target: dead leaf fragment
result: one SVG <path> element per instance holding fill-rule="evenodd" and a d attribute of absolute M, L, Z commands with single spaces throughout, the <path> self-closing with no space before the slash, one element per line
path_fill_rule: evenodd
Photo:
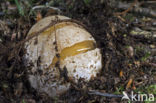
<path fill-rule="evenodd" d="M 130 78 L 126 86 L 126 89 L 130 88 L 131 84 L 132 84 L 133 80 L 134 79 Z"/>
<path fill-rule="evenodd" d="M 123 71 L 121 70 L 119 74 L 120 77 L 123 77 Z"/>
<path fill-rule="evenodd" d="M 40 12 L 38 12 L 36 16 L 36 20 L 37 22 L 42 19 L 42 16 Z"/>

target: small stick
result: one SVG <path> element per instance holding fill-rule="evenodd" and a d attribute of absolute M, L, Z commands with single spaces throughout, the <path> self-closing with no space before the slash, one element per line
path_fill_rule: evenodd
<path fill-rule="evenodd" d="M 119 13 L 116 13 L 117 17 L 119 15 L 124 15 L 130 11 L 131 9 L 132 11 L 132 9 L 136 4 L 136 3 L 139 1 L 135 0 L 134 3 L 132 3 L 130 7 L 124 11 Z"/>
<path fill-rule="evenodd" d="M 156 63 L 152 63 L 144 62 L 140 64 L 144 65 L 151 66 L 155 68 L 156 68 Z"/>
<path fill-rule="evenodd" d="M 104 93 L 94 90 L 90 90 L 88 94 L 92 94 L 106 97 L 113 98 L 122 98 L 123 96 L 124 95 L 120 95 L 114 94 Z"/>
<path fill-rule="evenodd" d="M 3 16 L 4 14 L 4 12 L 0 12 L 0 16 Z"/>
<path fill-rule="evenodd" d="M 49 6 L 39 5 L 37 6 L 35 6 L 31 9 L 33 10 L 37 9 L 48 8 L 58 11 L 58 13 L 61 13 L 61 10 L 58 8 Z"/>
<path fill-rule="evenodd" d="M 134 5 L 131 5 L 135 3 L 130 4 L 122 2 L 115 1 L 114 3 L 115 4 L 111 6 L 119 9 L 123 9 L 126 10 L 120 13 L 115 13 L 115 15 L 119 16 L 117 15 L 121 15 L 128 12 L 140 13 L 142 15 L 150 17 L 156 18 L 156 11 L 148 8 L 142 7 L 136 6 L 138 7 L 133 7 L 136 5 L 132 6 Z"/>

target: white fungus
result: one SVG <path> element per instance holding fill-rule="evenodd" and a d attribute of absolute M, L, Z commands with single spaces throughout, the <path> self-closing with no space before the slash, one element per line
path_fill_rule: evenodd
<path fill-rule="evenodd" d="M 70 80 L 76 83 L 77 83 L 80 78 L 87 82 L 91 79 L 95 77 L 96 77 L 97 73 L 99 73 L 102 67 L 102 56 L 99 48 L 97 48 L 96 43 L 96 42 L 90 33 L 86 31 L 83 27 L 73 22 L 67 20 L 71 18 L 69 18 L 64 16 L 50 16 L 41 20 L 34 25 L 30 30 L 28 34 L 28 36 L 32 35 L 47 26 L 52 22 L 59 20 L 66 20 L 66 21 L 59 22 L 56 24 L 48 28 L 38 36 L 35 37 L 25 43 L 26 53 L 24 57 L 25 62 L 26 60 L 26 65 L 29 69 L 29 81 L 32 87 L 36 89 L 39 92 L 45 93 L 52 97 L 55 96 L 59 95 L 63 93 L 67 90 L 68 90 L 70 86 L 70 82 L 66 82 L 62 77 L 60 72 L 60 68 L 62 72 L 63 71 L 65 67 L 67 71 L 67 75 Z M 59 64 L 59 68 L 55 65 Z M 58 54 L 59 56 L 56 55 Z"/>

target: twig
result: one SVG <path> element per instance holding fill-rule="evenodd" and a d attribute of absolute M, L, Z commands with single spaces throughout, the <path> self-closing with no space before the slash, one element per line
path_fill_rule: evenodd
<path fill-rule="evenodd" d="M 61 13 L 61 10 L 58 8 L 49 6 L 45 5 L 47 6 L 41 5 L 37 5 L 39 6 L 35 6 L 31 9 L 33 10 L 37 9 L 48 8 L 58 11 L 58 13 Z"/>
<path fill-rule="evenodd" d="M 4 14 L 4 12 L 0 12 L 0 16 L 3 16 Z"/>
<path fill-rule="evenodd" d="M 94 90 L 90 90 L 88 94 L 90 94 L 102 96 L 112 98 L 122 98 L 124 96 L 122 95 L 118 95 L 106 93 L 104 93 Z"/>
<path fill-rule="evenodd" d="M 152 0 L 151 1 L 149 0 L 150 1 L 146 0 L 148 1 L 144 1 L 144 3 L 155 4 L 156 2 L 156 1 Z"/>
<path fill-rule="evenodd" d="M 145 39 L 149 40 L 153 42 L 156 40 L 156 35 L 152 32 L 146 31 L 139 28 L 135 28 L 130 31 L 130 36 L 135 37 L 135 38 L 144 40 Z"/>
<path fill-rule="evenodd" d="M 152 67 L 156 68 L 156 63 L 153 63 L 143 62 L 142 65 L 152 66 Z"/>
<path fill-rule="evenodd" d="M 148 8 L 139 7 L 137 3 L 137 6 L 134 9 L 132 4 L 124 3 L 122 2 L 115 1 L 114 4 L 112 5 L 112 7 L 118 8 L 118 9 L 124 9 L 124 10 L 127 10 L 123 12 L 128 12 L 131 11 L 131 12 L 140 13 L 141 15 L 150 16 L 150 17 L 156 18 L 156 11 L 153 10 Z M 132 6 L 131 5 L 132 5 Z M 131 7 L 131 8 L 130 8 Z"/>
<path fill-rule="evenodd" d="M 120 15 L 124 15 L 130 11 L 136 4 L 138 1 L 139 0 L 135 0 L 134 3 L 131 4 L 129 8 L 124 11 L 120 13 L 116 13 L 115 15 L 119 16 Z"/>

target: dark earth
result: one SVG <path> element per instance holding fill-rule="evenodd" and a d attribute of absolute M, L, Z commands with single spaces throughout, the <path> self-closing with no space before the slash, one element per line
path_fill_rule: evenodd
<path fill-rule="evenodd" d="M 123 0 L 115 1 L 117 0 L 45 0 L 1 0 L 0 3 L 0 103 L 69 103 L 128 103 L 128 100 L 121 100 L 121 96 L 123 91 L 125 91 L 130 94 L 132 90 L 136 93 L 140 92 L 141 93 L 148 94 L 152 93 L 155 97 L 155 101 L 156 103 L 156 5 L 156 1 L 136 0 L 129 1 Z M 98 76 L 98 77 L 88 83 L 85 83 L 80 80 L 78 84 L 73 83 L 71 88 L 64 94 L 59 97 L 51 98 L 44 94 L 40 94 L 35 90 L 31 87 L 27 79 L 27 69 L 24 65 L 22 58 L 25 52 L 22 41 L 25 40 L 26 36 L 32 25 L 36 23 L 39 19 L 51 15 L 56 15 L 54 14 L 64 15 L 73 19 L 77 21 L 81 24 L 85 25 L 86 29 L 91 33 L 98 43 L 98 45 L 101 50 L 103 57 L 103 65 L 102 72 Z M 34 7 L 38 5 L 44 5 L 44 8 L 32 9 Z M 95 92 L 91 95 L 91 90 L 99 91 L 104 96 L 100 95 Z M 145 101 L 145 103 L 155 103 L 149 101 Z M 136 8 L 140 8 L 140 11 L 137 11 Z M 123 3 L 122 6 L 118 3 Z M 142 10 L 144 8 L 147 10 Z M 56 8 L 49 8 L 54 7 Z"/>

